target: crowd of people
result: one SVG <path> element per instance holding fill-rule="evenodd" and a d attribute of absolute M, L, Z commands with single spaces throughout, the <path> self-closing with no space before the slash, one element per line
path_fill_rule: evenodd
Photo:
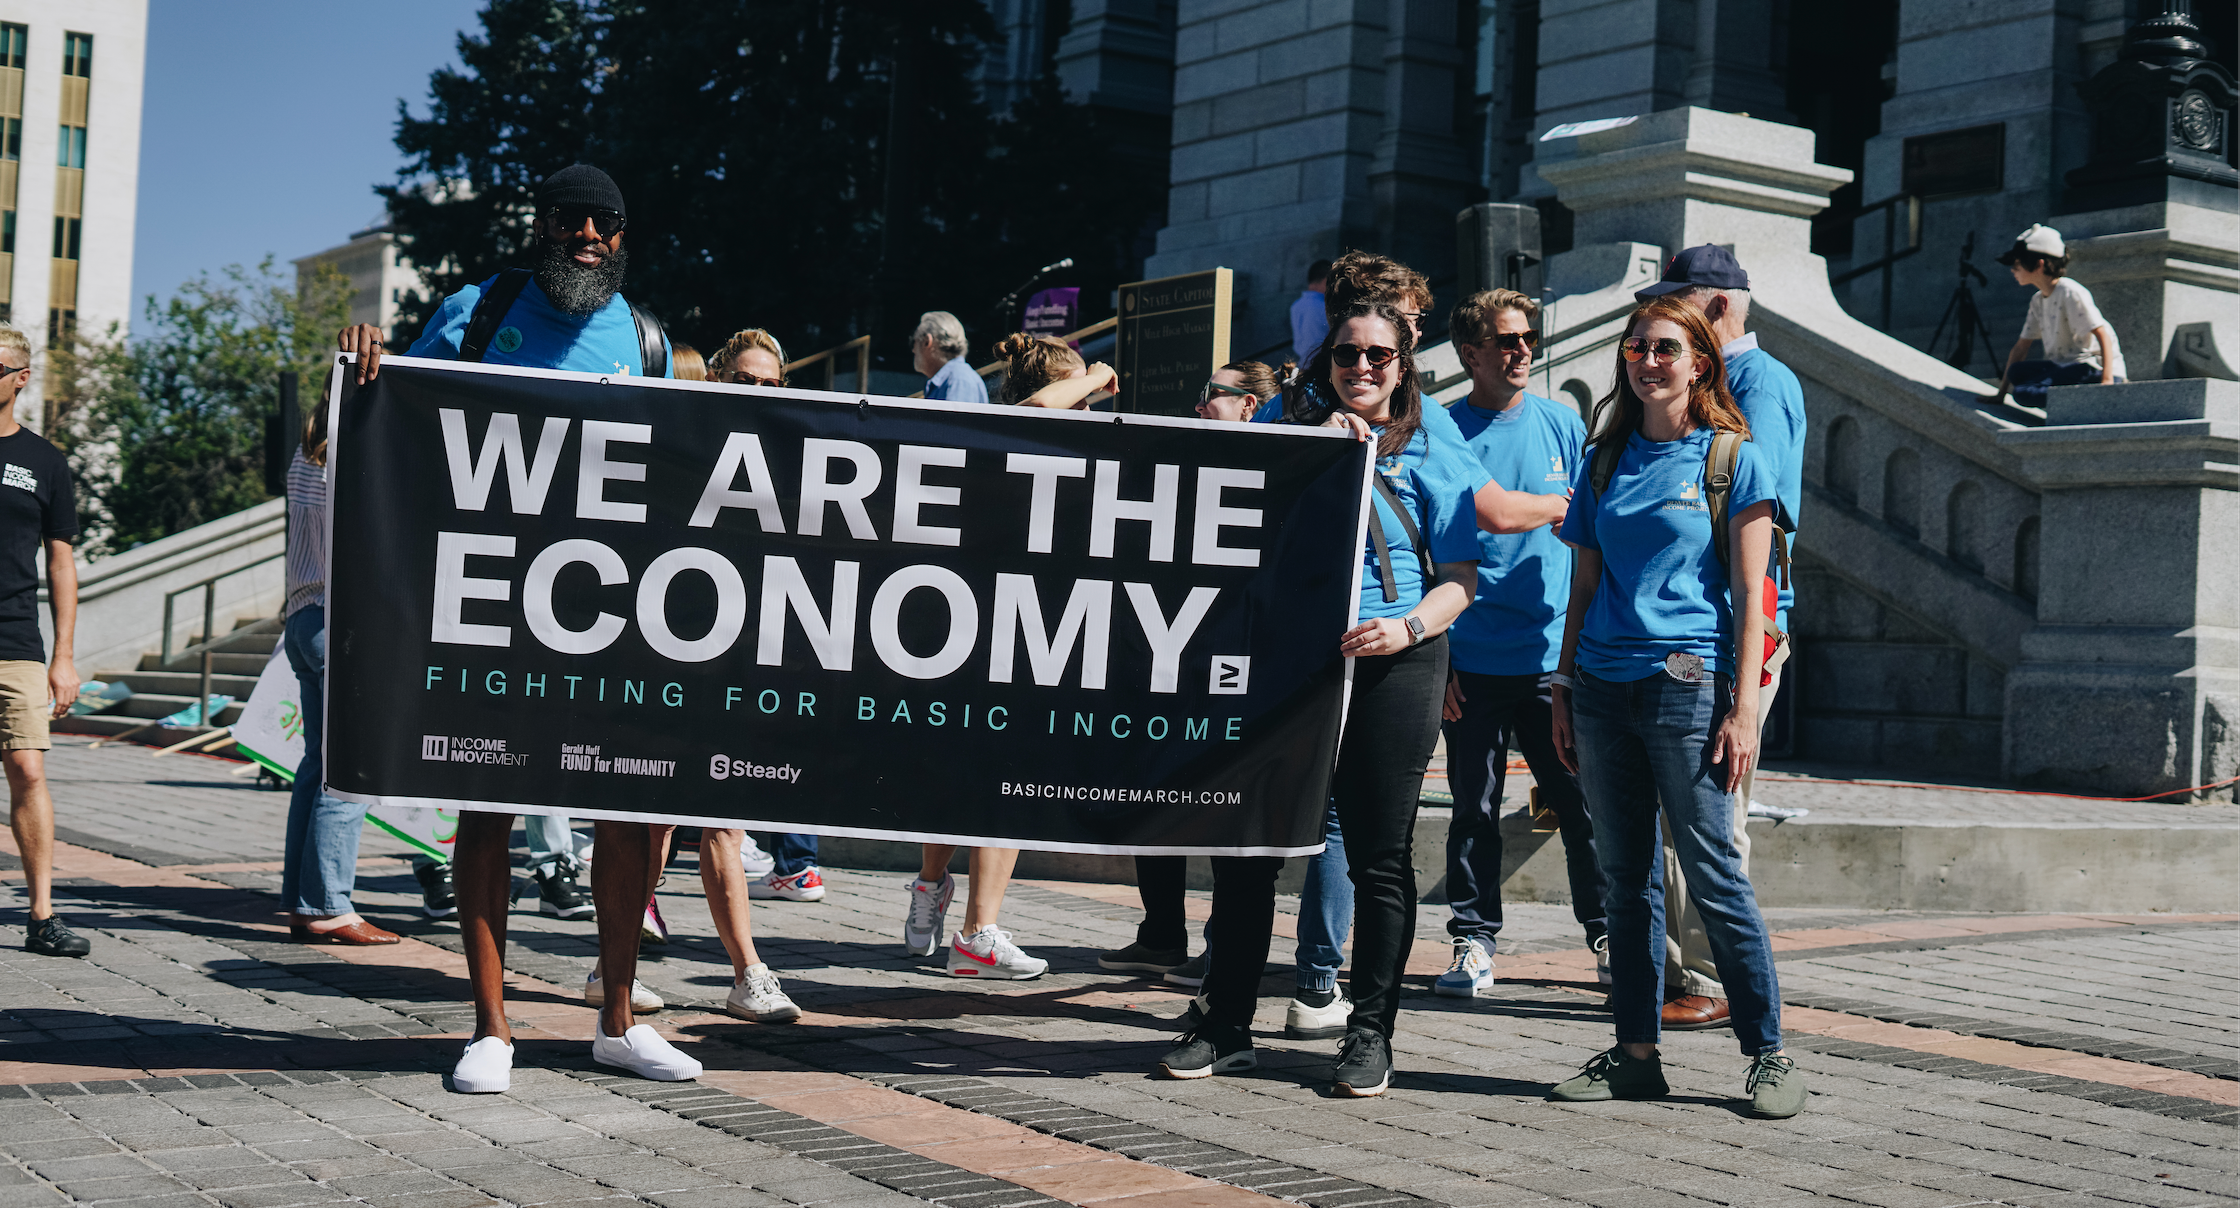
<path fill-rule="evenodd" d="M 1330 1085 L 1342 1097 L 1384 1093 L 1418 910 L 1413 838 L 1424 775 L 1443 732 L 1455 802 L 1445 861 L 1452 953 L 1436 993 L 1470 998 L 1493 991 L 1502 920 L 1500 815 L 1510 750 L 1518 750 L 1561 830 L 1575 914 L 1610 996 L 1616 1043 L 1550 1092 L 1558 1100 L 1640 1099 L 1667 1093 L 1655 1047 L 1664 1029 L 1731 1027 L 1748 1062 L 1744 1090 L 1759 1116 L 1793 1116 L 1806 1102 L 1802 1078 L 1784 1053 L 1771 944 L 1748 880 L 1745 816 L 1763 728 L 1788 653 L 1786 543 L 1799 503 L 1805 414 L 1798 380 L 1748 333 L 1749 279 L 1730 251 L 1710 245 L 1680 252 L 1626 320 L 1611 388 L 1590 419 L 1528 389 L 1541 337 L 1539 302 L 1509 289 L 1479 292 L 1452 306 L 1447 331 L 1471 385 L 1451 407 L 1424 398 L 1415 364 L 1434 297 L 1424 276 L 1388 257 L 1357 251 L 1315 266 L 1292 317 L 1294 364 L 1229 363 L 1209 375 L 1197 407 L 1207 422 L 1341 426 L 1374 447 L 1373 514 L 1363 546 L 1358 624 L 1332 637 L 1354 667 L 1319 852 L 1307 864 L 1287 1036 L 1338 1041 Z M 586 851 L 566 817 L 528 815 L 528 874 L 544 913 L 596 922 L 600 955 L 583 995 L 597 1010 L 594 1059 L 657 1080 L 697 1077 L 701 1065 L 636 1018 L 663 1005 L 635 976 L 641 943 L 666 938 L 652 892 L 677 845 L 698 845 L 701 882 L 733 969 L 732 1014 L 772 1024 L 801 1014 L 754 946 L 751 901 L 821 899 L 814 838 L 597 820 Z M 753 386 L 785 386 L 787 353 L 767 330 L 741 330 L 710 357 L 671 342 L 623 299 L 625 197 L 599 169 L 579 164 L 551 175 L 537 190 L 538 268 L 463 288 L 444 302 L 409 355 L 605 373 L 657 373 Z M 1199 990 L 1159 1071 L 1190 1079 L 1254 1068 L 1253 1022 L 1274 926 L 1278 857 L 1214 858 L 1212 906 L 1198 954 L 1191 956 L 1182 857 L 1137 859 L 1143 919 L 1133 944 L 1099 955 L 1102 966 Z M 324 649 L 324 408 L 318 409 L 289 470 L 286 652 L 301 681 L 308 742 L 291 801 L 283 893 L 293 935 L 307 943 L 380 944 L 398 940 L 353 911 L 351 893 L 362 810 L 323 793 L 318 759 Z M 452 861 L 418 867 L 428 914 L 458 917 L 470 972 L 477 1027 L 452 1076 L 460 1092 L 506 1090 L 514 1057 L 502 990 L 514 815 L 462 814 Z M 929 843 L 898 904 L 904 950 L 963 978 L 1033 979 L 1049 968 L 1000 926 L 1017 850 L 970 849 L 961 925 L 949 930 L 958 849 Z M 1005 372 L 992 401 L 955 315 L 929 312 L 909 338 L 928 399 L 1072 409 L 1110 397 L 1119 377 L 1061 340 L 1018 332 L 992 347 Z M 385 336 L 363 325 L 340 333 L 360 384 L 379 375 Z M 67 569 L 67 474 L 60 503 L 40 521 Z M 10 735 L 3 756 L 12 782 L 46 743 Z M 5 361 L 28 356 L 0 332 L 0 395 L 22 383 Z M 39 815 L 18 805 L 18 837 L 29 857 Z M 53 699 L 74 696 L 74 673 L 57 657 Z M 33 919 L 52 919 L 35 875 Z M 16 439 L 2 398 L 0 442 Z"/>

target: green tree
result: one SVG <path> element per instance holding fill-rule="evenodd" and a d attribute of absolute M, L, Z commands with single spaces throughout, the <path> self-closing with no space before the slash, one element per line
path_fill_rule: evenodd
<path fill-rule="evenodd" d="M 280 372 L 297 370 L 309 396 L 316 397 L 331 356 L 334 332 L 347 321 L 350 288 L 347 279 L 328 265 L 300 291 L 266 259 L 252 271 L 233 265 L 215 280 L 205 275 L 187 283 L 165 304 L 149 298 L 144 324 L 128 343 L 115 326 L 56 358 L 59 384 L 70 403 L 51 430 L 71 460 L 90 539 L 85 552 L 95 556 L 163 537 L 264 501 L 264 424 L 277 407 Z"/>

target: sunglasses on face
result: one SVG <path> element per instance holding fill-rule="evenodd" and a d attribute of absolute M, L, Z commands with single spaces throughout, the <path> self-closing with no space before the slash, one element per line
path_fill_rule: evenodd
<path fill-rule="evenodd" d="M 1247 389 L 1220 384 L 1209 380 L 1203 385 L 1198 402 L 1201 406 L 1208 403 L 1217 396 L 1233 396 L 1257 399 L 1257 396 Z"/>
<path fill-rule="evenodd" d="M 0 365 L 0 377 L 4 377 L 29 370 L 32 366 L 28 363 L 22 366 L 12 366 Z"/>
<path fill-rule="evenodd" d="M 1330 353 L 1333 363 L 1339 367 L 1352 368 L 1365 360 L 1371 369 L 1381 368 L 1398 357 L 1398 349 L 1384 346 L 1365 347 L 1348 344 L 1333 345 Z"/>
<path fill-rule="evenodd" d="M 1487 336 L 1477 342 L 1481 344 L 1491 343 L 1502 350 L 1511 352 L 1536 349 L 1540 339 L 1540 331 L 1529 329 L 1523 332 L 1501 333 Z"/>
<path fill-rule="evenodd" d="M 1657 359 L 1669 362 L 1690 354 L 1690 348 L 1679 339 L 1667 338 L 1652 340 L 1640 337 L 1630 337 L 1620 342 L 1620 348 L 1625 359 L 1632 362 L 1638 362 L 1653 354 Z"/>
<path fill-rule="evenodd" d="M 627 221 L 621 213 L 608 209 L 557 207 L 547 211 L 547 216 L 563 231 L 571 233 L 580 231 L 587 221 L 602 239 L 609 238 L 625 229 Z"/>
<path fill-rule="evenodd" d="M 735 384 L 746 384 L 772 388 L 782 387 L 786 384 L 782 378 L 767 378 L 757 376 L 740 371 L 734 371 L 728 379 Z"/>

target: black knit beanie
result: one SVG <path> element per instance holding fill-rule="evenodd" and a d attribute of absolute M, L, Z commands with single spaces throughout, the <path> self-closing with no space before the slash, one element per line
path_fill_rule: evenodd
<path fill-rule="evenodd" d="M 536 199 L 538 213 L 545 213 L 557 207 L 609 209 L 627 216 L 623 194 L 610 176 L 599 168 L 587 164 L 577 163 L 552 173 L 538 185 Z"/>

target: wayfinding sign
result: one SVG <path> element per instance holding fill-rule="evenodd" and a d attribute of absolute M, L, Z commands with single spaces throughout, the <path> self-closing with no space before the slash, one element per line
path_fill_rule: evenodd
<path fill-rule="evenodd" d="M 1117 363 L 1120 379 L 1118 410 L 1167 415 L 1192 415 L 1202 386 L 1213 371 L 1229 362 L 1234 273 L 1226 267 L 1201 272 L 1127 284 L 1120 288 Z"/>

